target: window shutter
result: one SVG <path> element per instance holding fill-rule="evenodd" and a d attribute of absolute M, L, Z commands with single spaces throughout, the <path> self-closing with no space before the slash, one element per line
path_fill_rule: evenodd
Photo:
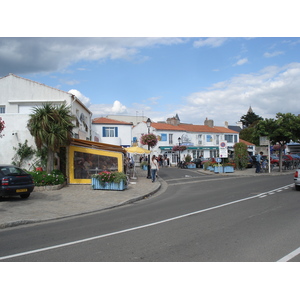
<path fill-rule="evenodd" d="M 102 130 L 102 136 L 105 137 L 106 137 L 106 127 L 103 127 Z"/>
<path fill-rule="evenodd" d="M 118 137 L 118 127 L 115 127 L 115 137 Z"/>

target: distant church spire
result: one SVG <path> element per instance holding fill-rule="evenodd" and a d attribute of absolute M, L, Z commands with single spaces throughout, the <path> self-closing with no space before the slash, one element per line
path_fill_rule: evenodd
<path fill-rule="evenodd" d="M 251 107 L 251 104 L 248 110 L 248 113 L 253 113 L 253 111 Z"/>

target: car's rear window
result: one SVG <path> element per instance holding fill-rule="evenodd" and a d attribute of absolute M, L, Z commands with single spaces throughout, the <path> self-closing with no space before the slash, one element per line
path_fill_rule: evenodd
<path fill-rule="evenodd" d="M 1 175 L 5 176 L 14 175 L 27 175 L 27 173 L 21 169 L 13 166 L 10 166 L 6 167 L 0 167 L 0 171 Z"/>

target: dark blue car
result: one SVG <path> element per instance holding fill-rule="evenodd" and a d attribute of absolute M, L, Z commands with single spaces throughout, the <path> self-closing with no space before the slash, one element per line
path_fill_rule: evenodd
<path fill-rule="evenodd" d="M 34 188 L 34 182 L 32 176 L 26 172 L 19 168 L 13 165 L 0 165 L 0 197 L 5 196 L 14 196 L 18 195 L 22 198 L 28 198 L 33 190 Z"/>

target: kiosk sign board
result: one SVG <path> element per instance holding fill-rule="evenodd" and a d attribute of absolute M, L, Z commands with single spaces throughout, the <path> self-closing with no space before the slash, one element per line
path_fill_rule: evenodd
<path fill-rule="evenodd" d="M 227 141 L 220 141 L 219 146 L 219 157 L 222 158 L 227 158 L 228 156 L 228 152 Z"/>

